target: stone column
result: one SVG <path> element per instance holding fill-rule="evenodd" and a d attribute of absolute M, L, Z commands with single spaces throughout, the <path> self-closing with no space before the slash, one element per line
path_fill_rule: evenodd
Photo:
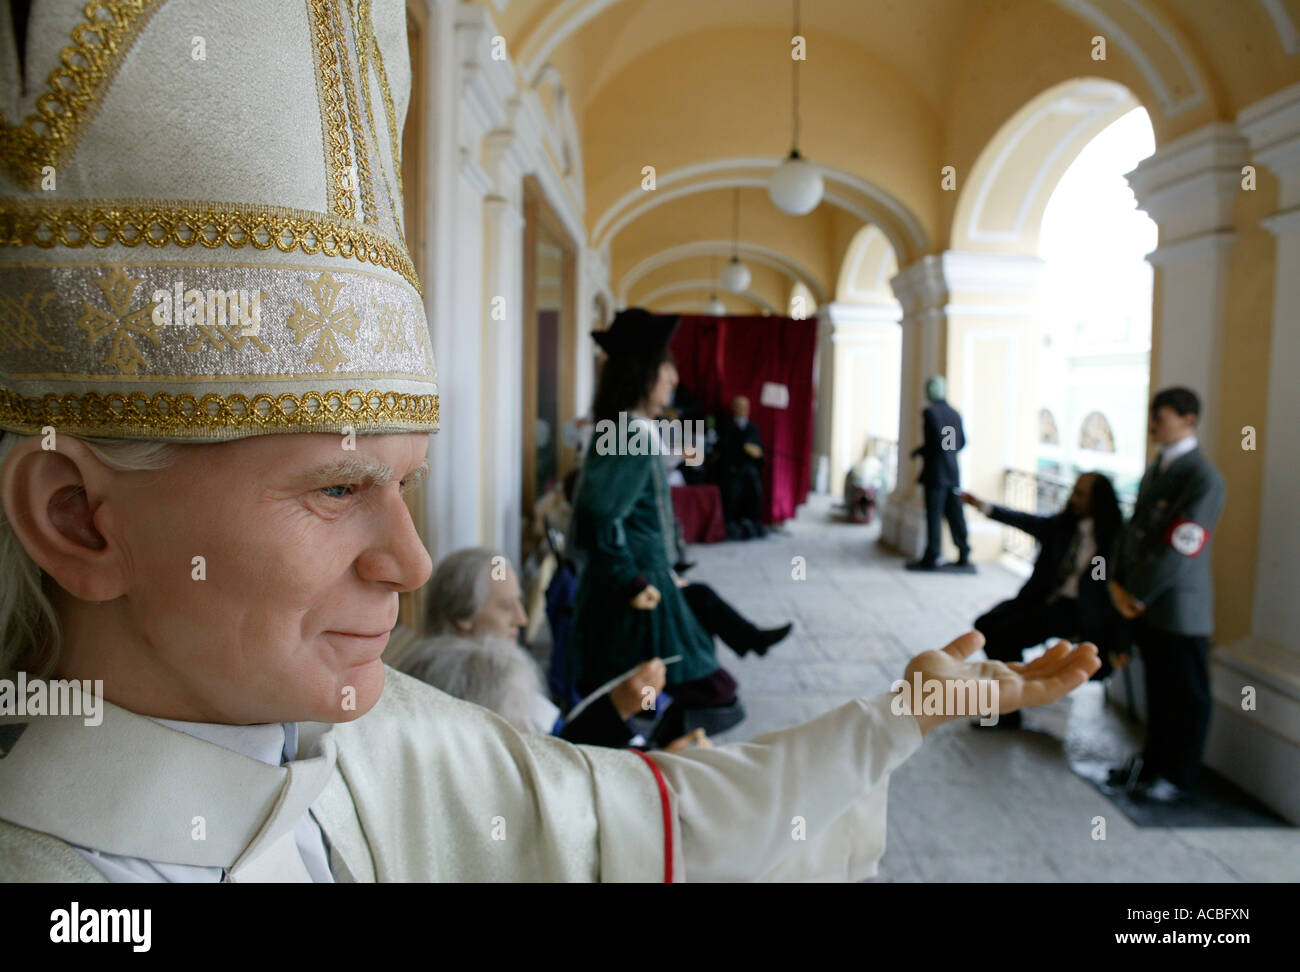
<path fill-rule="evenodd" d="M 924 385 L 929 375 L 944 372 L 946 337 L 945 307 L 948 299 L 940 256 L 928 255 L 905 268 L 891 280 L 891 286 L 902 307 L 897 486 L 884 505 L 881 541 L 909 558 L 919 557 L 925 545 L 925 520 L 922 494 L 915 482 L 920 466 L 908 456 L 921 441 L 921 412 L 925 402 Z"/>
<path fill-rule="evenodd" d="M 945 308 L 947 335 L 946 368 L 949 403 L 961 413 L 968 446 L 958 456 L 963 489 L 992 502 L 1002 502 L 1007 469 L 1033 474 L 1036 470 L 1038 423 L 1037 357 L 1041 342 L 1040 286 L 1045 265 L 1038 257 L 977 252 L 947 251 L 942 258 L 949 299 Z M 968 508 L 966 514 L 973 559 L 985 561 L 1001 558 L 1003 527 Z"/>
<path fill-rule="evenodd" d="M 1297 420 L 1296 385 L 1300 370 L 1300 191 L 1300 85 L 1294 85 L 1241 111 L 1238 121 L 1252 151 L 1254 164 L 1269 168 L 1280 180 L 1277 213 L 1262 222 L 1276 237 L 1273 307 L 1269 360 L 1267 422 L 1259 447 L 1263 473 L 1259 497 L 1259 526 L 1251 632 L 1247 637 L 1215 649 L 1211 669 L 1215 708 L 1205 761 L 1291 820 L 1300 824 L 1300 597 L 1300 519 L 1296 512 L 1296 486 L 1300 481 L 1300 424 Z M 1255 708 L 1243 707 L 1243 688 L 1255 692 Z M 1252 498 L 1230 495 L 1227 502 L 1250 502 Z"/>
<path fill-rule="evenodd" d="M 1202 397 L 1203 409 L 1198 436 L 1203 451 L 1212 461 L 1216 450 L 1218 369 L 1229 261 L 1229 249 L 1233 241 L 1233 206 L 1246 156 L 1246 142 L 1232 123 L 1214 123 L 1170 142 L 1138 165 L 1127 177 L 1141 207 L 1159 226 L 1160 246 L 1147 257 L 1156 269 L 1157 317 L 1153 320 L 1152 391 L 1178 383 L 1192 388 Z"/>
<path fill-rule="evenodd" d="M 523 280 L 522 254 L 524 221 L 521 200 L 523 168 L 514 131 L 500 128 L 485 138 L 485 165 L 494 178 L 495 188 L 485 199 L 484 317 L 482 335 L 484 399 L 486 411 L 483 486 L 484 543 L 502 550 L 518 563 L 521 526 L 518 498 L 521 475 L 522 438 L 519 418 L 522 414 Z"/>
<path fill-rule="evenodd" d="M 829 492 L 840 495 L 847 470 L 862 459 L 868 438 L 893 439 L 897 434 L 899 422 L 901 339 L 899 324 L 902 310 L 896 303 L 876 304 L 833 302 L 818 308 L 819 323 L 823 332 L 820 383 L 825 399 L 818 403 L 826 418 L 818 451 L 829 458 Z"/>

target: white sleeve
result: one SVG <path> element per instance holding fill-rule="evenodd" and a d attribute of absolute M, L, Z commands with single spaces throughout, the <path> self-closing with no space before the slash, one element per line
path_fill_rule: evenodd
<path fill-rule="evenodd" d="M 914 716 L 891 711 L 891 693 L 871 699 L 857 699 L 801 725 L 709 750 L 692 749 L 677 755 L 651 753 L 669 788 L 680 845 L 680 879 L 693 881 L 808 880 L 859 880 L 872 876 L 884 848 L 888 775 L 918 748 L 923 738 Z"/>

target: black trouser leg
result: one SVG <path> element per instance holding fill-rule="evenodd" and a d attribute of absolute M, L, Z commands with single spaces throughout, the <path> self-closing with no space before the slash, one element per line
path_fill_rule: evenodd
<path fill-rule="evenodd" d="M 975 628 L 985 636 L 985 653 L 991 659 L 1012 662 L 1021 661 L 1023 651 L 1053 637 L 1069 637 L 1077 624 L 1077 601 L 1062 598 L 1050 603 L 1027 604 L 1013 600 L 1003 602 L 975 621 Z"/>
<path fill-rule="evenodd" d="M 741 495 L 741 517 L 759 523 L 762 519 L 762 488 L 761 479 L 757 471 L 751 467 L 746 469 L 742 480 Z"/>
<path fill-rule="evenodd" d="M 922 558 L 923 563 L 932 564 L 938 561 L 941 547 L 942 516 L 946 500 L 944 495 L 948 488 L 926 485 L 924 489 L 927 531 L 926 546 Z"/>
<path fill-rule="evenodd" d="M 692 583 L 682 589 L 682 593 L 692 612 L 705 630 L 718 637 L 740 655 L 744 655 L 758 641 L 759 629 L 737 612 L 708 585 L 700 583 Z"/>
<path fill-rule="evenodd" d="M 1193 787 L 1197 781 L 1208 730 L 1212 704 L 1208 672 L 1208 639 L 1203 636 L 1178 635 L 1141 626 L 1137 637 L 1144 663 L 1148 710 L 1147 739 L 1143 754 L 1147 772 L 1162 775 L 1180 787 Z"/>
<path fill-rule="evenodd" d="M 945 512 L 954 543 L 958 549 L 961 560 L 967 560 L 969 553 L 969 547 L 966 523 L 964 517 L 963 505 L 958 492 L 955 488 L 947 488 L 945 500 Z"/>

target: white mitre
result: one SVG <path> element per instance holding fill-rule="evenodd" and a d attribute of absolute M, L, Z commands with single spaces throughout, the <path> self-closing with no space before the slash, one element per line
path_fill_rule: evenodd
<path fill-rule="evenodd" d="M 404 7 L 400 0 L 264 4 L 258 0 L 49 0 L 33 5 L 21 59 L 7 7 L 0 21 L 0 241 L 0 398 L 0 428 L 31 434 L 45 428 L 106 437 L 214 441 L 270 432 L 319 431 L 393 432 L 437 430 L 438 412 L 434 366 L 417 276 L 404 241 L 399 144 L 411 84 Z"/>

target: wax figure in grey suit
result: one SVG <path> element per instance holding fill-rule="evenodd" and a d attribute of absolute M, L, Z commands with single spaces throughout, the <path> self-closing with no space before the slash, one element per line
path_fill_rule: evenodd
<path fill-rule="evenodd" d="M 912 451 L 912 457 L 921 456 L 924 462 L 918 480 L 924 487 L 927 529 L 927 544 L 921 559 L 906 565 L 909 570 L 938 570 L 942 535 L 941 520 L 946 517 L 955 544 L 959 551 L 959 559 L 954 567 L 973 573 L 969 558 L 967 531 L 959 492 L 960 482 L 957 454 L 965 445 L 964 431 L 960 414 L 945 401 L 946 383 L 942 376 L 934 376 L 927 381 L 926 396 L 930 403 L 923 411 L 924 442 Z"/>
<path fill-rule="evenodd" d="M 1135 638 L 1144 660 L 1148 711 L 1147 738 L 1142 753 L 1111 772 L 1110 783 L 1161 803 L 1184 799 L 1195 784 L 1208 731 L 1211 704 L 1207 656 L 1209 636 L 1213 629 L 1213 599 L 1210 545 L 1226 497 L 1223 479 L 1198 448 L 1195 431 L 1200 409 L 1198 397 L 1189 389 L 1177 387 L 1160 391 L 1151 402 L 1149 433 L 1161 452 L 1143 475 L 1133 515 L 1119 540 L 1110 589 L 1117 611 L 1136 620 Z"/>

